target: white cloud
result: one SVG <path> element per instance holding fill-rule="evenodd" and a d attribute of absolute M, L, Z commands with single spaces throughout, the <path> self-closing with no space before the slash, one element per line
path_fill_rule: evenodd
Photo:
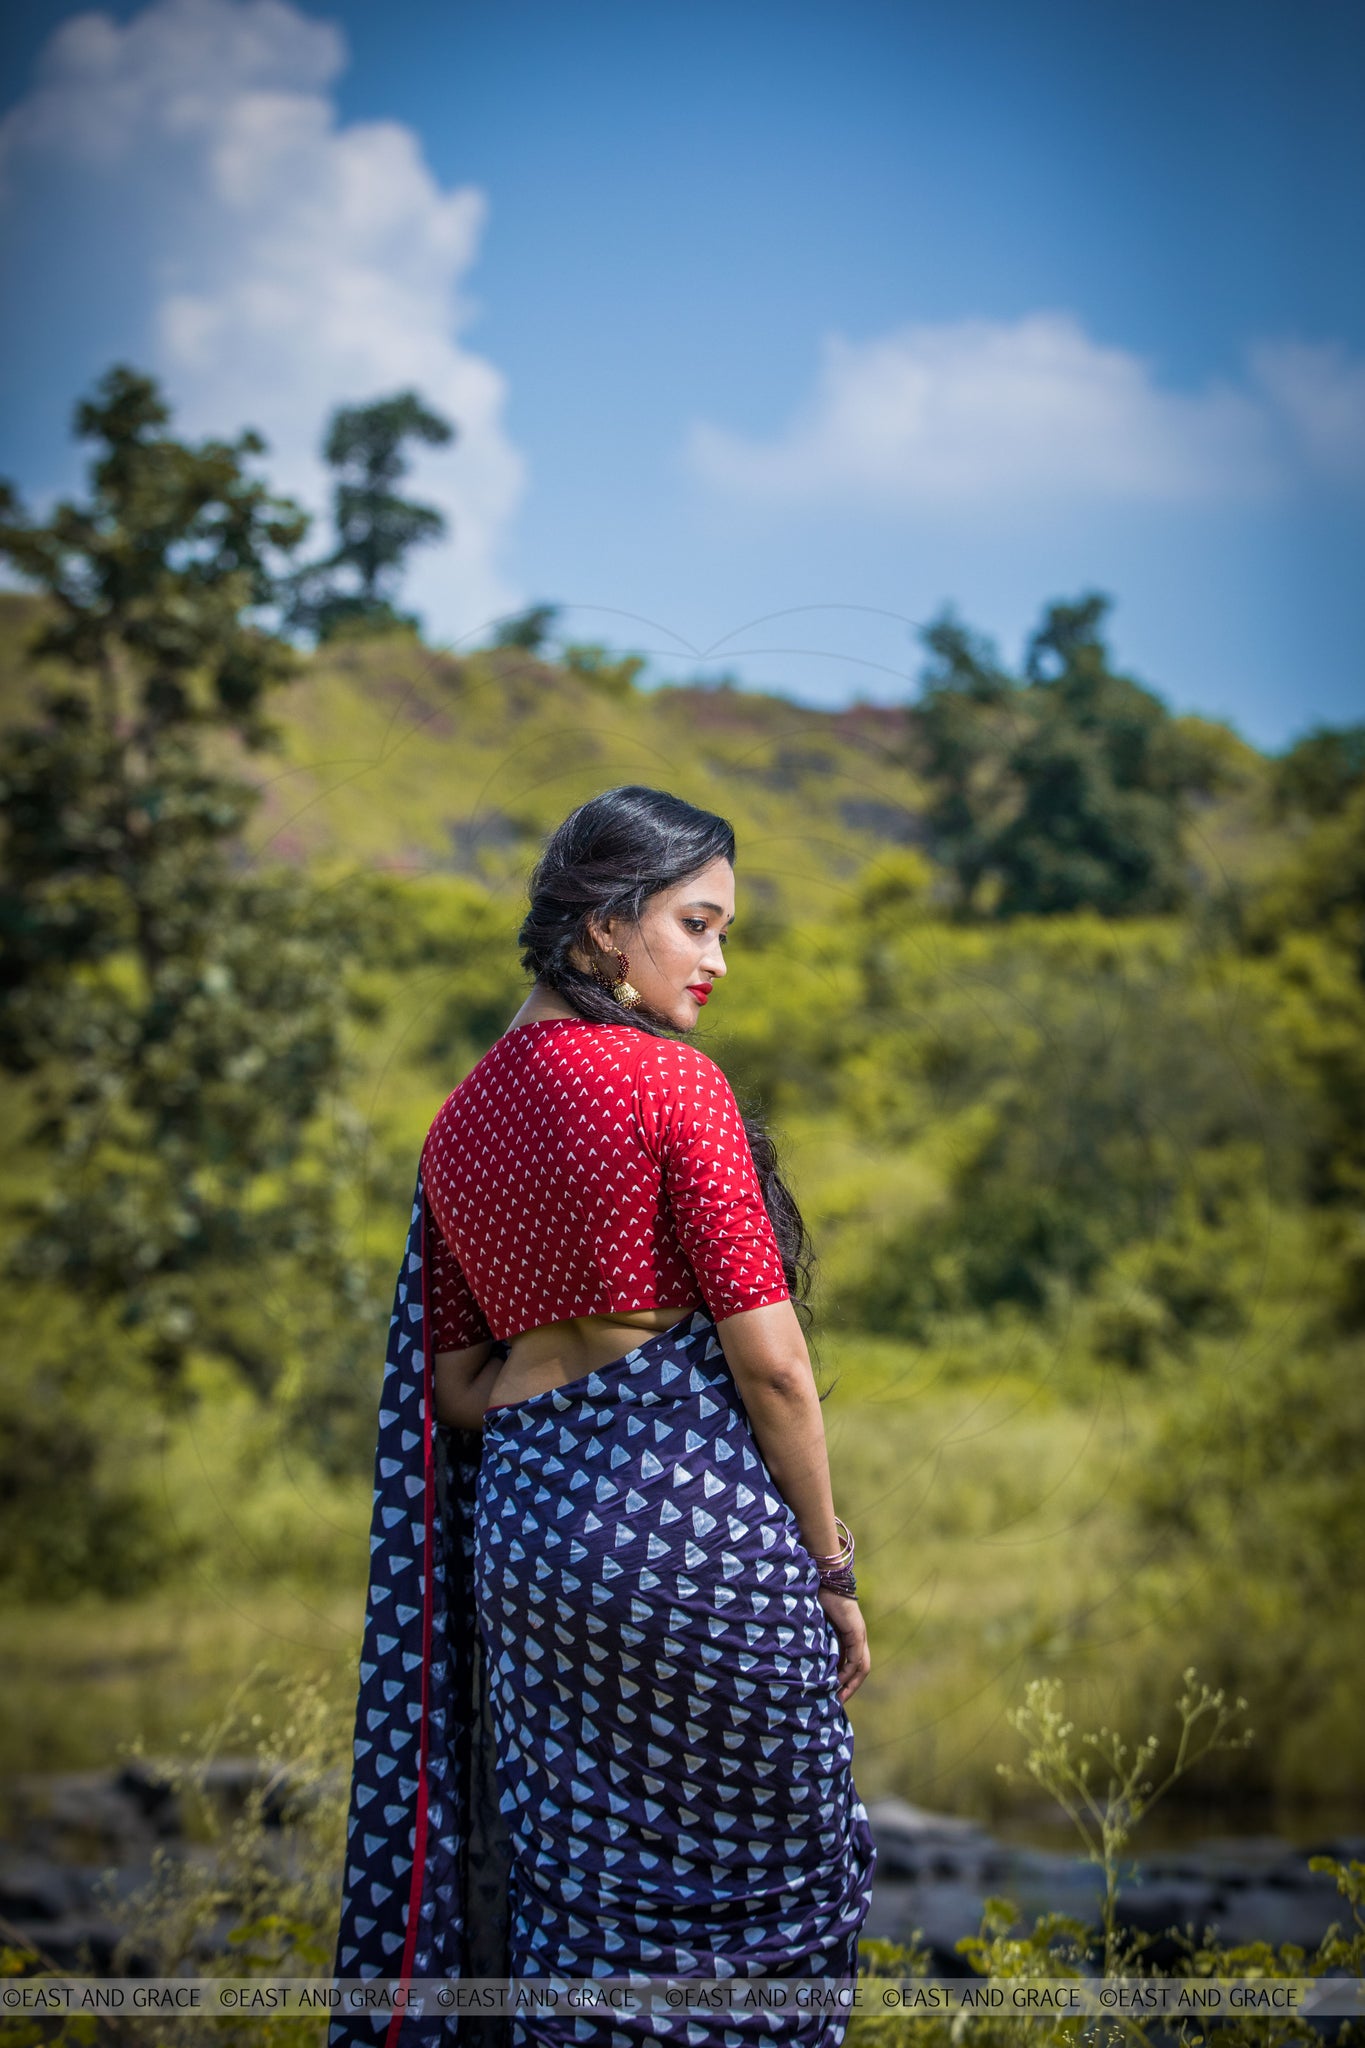
<path fill-rule="evenodd" d="M 9 208 L 43 201 L 79 211 L 83 180 L 124 197 L 146 255 L 151 362 L 174 405 L 178 431 L 230 434 L 249 422 L 267 437 L 270 479 L 322 513 L 328 478 L 317 452 L 328 410 L 412 385 L 459 429 L 448 449 L 417 454 L 409 487 L 449 515 L 448 541 L 415 553 L 402 593 L 439 633 L 465 635 L 523 600 L 498 570 L 498 551 L 525 484 L 525 464 L 502 425 L 508 385 L 500 371 L 459 339 L 470 315 L 460 291 L 485 227 L 486 201 L 476 187 L 442 189 L 424 160 L 419 136 L 397 121 L 340 123 L 328 89 L 347 62 L 342 32 L 277 0 L 157 0 L 122 26 L 94 12 L 69 19 L 48 40 L 33 89 L 0 123 L 0 197 Z M 80 220 L 73 217 L 67 248 L 80 249 Z"/>
<path fill-rule="evenodd" d="M 1257 345 L 1251 352 L 1252 373 L 1307 461 L 1322 475 L 1349 482 L 1365 480 L 1365 362 L 1351 359 L 1339 343 L 1319 344 L 1287 341 Z"/>
<path fill-rule="evenodd" d="M 1180 503 L 1263 499 L 1305 466 L 1333 466 L 1365 478 L 1365 371 L 1336 351 L 1278 346 L 1253 353 L 1251 376 L 1239 385 L 1215 381 L 1194 394 L 1163 389 L 1146 361 L 1121 349 L 1099 345 L 1069 314 L 1045 311 L 1008 324 L 979 320 L 910 326 L 866 343 L 826 336 L 816 386 L 782 434 L 765 444 L 704 421 L 692 425 L 685 452 L 694 473 L 725 495 L 784 503 L 839 501 L 934 510 L 1016 505 Z"/>

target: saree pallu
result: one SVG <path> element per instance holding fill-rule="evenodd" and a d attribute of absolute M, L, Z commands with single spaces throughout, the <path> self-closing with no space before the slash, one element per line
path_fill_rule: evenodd
<path fill-rule="evenodd" d="M 419 1180 L 381 1399 L 369 1603 L 362 1659 L 338 1976 L 855 1977 L 858 1937 L 869 1908 L 876 1850 L 851 1774 L 853 1733 L 837 1692 L 838 1642 L 818 1598 L 818 1570 L 767 1471 L 708 1311 L 701 1309 L 600 1370 L 511 1406 L 489 1408 L 482 1434 L 433 1427 L 422 1274 L 430 1220 Z M 620 2048 L 658 2039 L 731 2048 L 759 2039 L 830 2048 L 844 2039 L 846 2013 L 751 2011 L 736 2015 L 518 2013 L 509 2020 L 338 2018 L 328 2048 L 505 2040 L 519 2048 L 595 2040 Z"/>

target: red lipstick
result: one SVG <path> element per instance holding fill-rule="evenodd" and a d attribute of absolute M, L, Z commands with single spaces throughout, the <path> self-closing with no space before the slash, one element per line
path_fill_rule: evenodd
<path fill-rule="evenodd" d="M 688 984 L 689 991 L 693 993 L 703 1005 L 709 1000 L 710 988 L 708 984 Z"/>

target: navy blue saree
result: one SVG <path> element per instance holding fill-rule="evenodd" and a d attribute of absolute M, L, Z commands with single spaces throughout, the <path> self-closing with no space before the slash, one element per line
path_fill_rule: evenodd
<path fill-rule="evenodd" d="M 866 1813 L 851 1779 L 853 1732 L 837 1694 L 837 1640 L 817 1597 L 818 1571 L 766 1469 L 709 1313 L 702 1308 L 599 1371 L 510 1406 L 488 1409 L 482 1434 L 433 1424 L 424 1277 L 430 1219 L 420 1177 L 393 1312 L 381 1404 L 337 1977 L 853 1977 L 876 1857 Z M 610 2020 L 531 2011 L 498 2021 L 417 2015 L 334 2019 L 328 2048 L 481 2042 L 535 2048 L 593 2039 L 621 2048 L 653 2039 L 735 2046 L 762 2039 L 829 2048 L 843 2040 L 847 2014 L 755 2011 L 711 2017 L 615 2013 Z"/>

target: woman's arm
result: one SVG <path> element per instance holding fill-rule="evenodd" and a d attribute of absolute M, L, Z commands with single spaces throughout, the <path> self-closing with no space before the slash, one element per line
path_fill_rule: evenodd
<path fill-rule="evenodd" d="M 839 1551 L 823 1417 L 802 1328 L 790 1299 L 727 1316 L 717 1323 L 717 1335 L 745 1405 L 755 1437 L 776 1487 L 793 1511 L 806 1547 L 814 1554 L 830 1555 Z M 855 1598 L 822 1590 L 821 1600 L 840 1640 L 839 1697 L 842 1702 L 858 1688 L 870 1669 L 866 1629 Z"/>
<path fill-rule="evenodd" d="M 435 1421 L 444 1425 L 482 1431 L 484 1411 L 504 1357 L 494 1353 L 494 1339 L 488 1338 L 466 1348 L 434 1354 Z"/>

